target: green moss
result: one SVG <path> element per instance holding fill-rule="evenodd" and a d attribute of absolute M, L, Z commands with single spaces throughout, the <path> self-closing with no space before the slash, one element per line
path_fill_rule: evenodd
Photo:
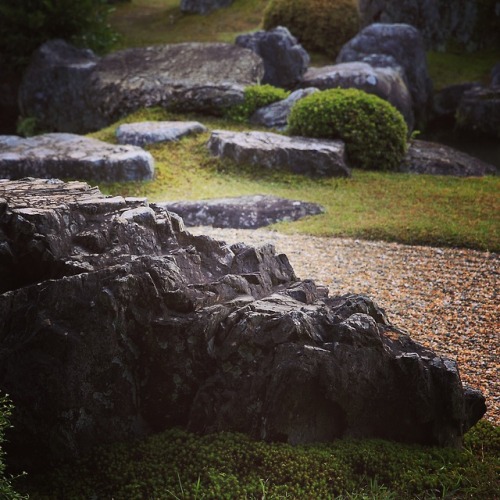
<path fill-rule="evenodd" d="M 392 105 L 380 98 L 356 89 L 332 89 L 312 94 L 298 101 L 291 110 L 288 129 L 290 134 L 321 138 L 340 139 L 345 142 L 349 161 L 352 166 L 364 169 L 385 170 L 397 170 L 406 152 L 408 129 L 402 116 Z"/>

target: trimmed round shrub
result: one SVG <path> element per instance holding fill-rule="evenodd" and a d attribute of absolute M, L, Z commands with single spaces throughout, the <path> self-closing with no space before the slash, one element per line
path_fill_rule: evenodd
<path fill-rule="evenodd" d="M 229 108 L 226 114 L 226 117 L 239 122 L 246 122 L 256 110 L 262 107 L 267 106 L 275 102 L 285 99 L 289 96 L 290 92 L 280 88 L 275 87 L 271 85 L 266 84 L 264 85 L 255 85 L 244 88 L 244 103 Z"/>
<path fill-rule="evenodd" d="M 268 30 L 278 26 L 286 26 L 291 32 L 307 50 L 323 52 L 335 58 L 343 45 L 357 34 L 361 25 L 356 0 L 271 0 L 264 12 L 264 17 L 263 21 L 264 29 Z"/>
<path fill-rule="evenodd" d="M 376 170 L 395 170 L 399 168 L 407 149 L 407 126 L 400 112 L 386 101 L 374 95 L 355 89 L 342 89 L 338 88 L 312 94 L 296 102 L 291 111 L 288 124 L 288 134 L 319 138 L 339 139 L 345 142 L 348 159 L 353 167 Z"/>

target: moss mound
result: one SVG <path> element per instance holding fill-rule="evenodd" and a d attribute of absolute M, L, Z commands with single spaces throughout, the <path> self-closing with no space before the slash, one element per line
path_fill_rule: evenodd
<path fill-rule="evenodd" d="M 269 4 L 264 13 L 263 25 L 266 30 L 279 26 L 286 26 L 305 48 L 309 50 L 323 52 L 335 58 L 342 46 L 359 32 L 360 23 L 356 0 L 272 0 Z"/>
<path fill-rule="evenodd" d="M 353 167 L 374 170 L 398 170 L 406 152 L 408 130 L 402 115 L 386 101 L 378 97 L 356 89 L 331 89 L 312 94 L 296 103 L 290 112 L 288 131 L 291 135 L 299 135 L 318 138 L 339 139 L 345 141 L 348 158 Z"/>

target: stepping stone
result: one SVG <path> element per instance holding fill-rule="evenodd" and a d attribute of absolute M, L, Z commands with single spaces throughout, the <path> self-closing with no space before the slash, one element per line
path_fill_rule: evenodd
<path fill-rule="evenodd" d="M 257 165 L 272 169 L 284 168 L 294 173 L 309 175 L 315 177 L 324 176 L 347 177 L 351 175 L 351 169 L 346 165 L 345 146 L 342 141 L 324 140 L 301 137 L 291 137 L 268 132 L 237 132 L 219 130 L 213 131 L 207 146 L 213 155 L 232 160 L 239 164 Z"/>
<path fill-rule="evenodd" d="M 176 141 L 187 135 L 201 133 L 207 130 L 201 123 L 197 122 L 162 121 L 160 122 L 140 122 L 120 125 L 116 131 L 116 136 L 119 144 L 128 144 L 138 146 L 142 146 L 159 142 L 167 142 Z"/>
<path fill-rule="evenodd" d="M 51 133 L 25 139 L 17 136 L 0 136 L 0 178 L 17 179 L 27 177 L 72 179 L 113 182 L 152 180 L 154 172 L 154 161 L 151 154 L 136 146 L 113 145 L 95 139 L 67 133 Z"/>
<path fill-rule="evenodd" d="M 324 213 L 324 208 L 317 204 L 281 198 L 273 196 L 256 195 L 250 196 L 194 201 L 164 202 L 155 204 L 177 214 L 182 217 L 187 227 L 200 226 L 210 226 L 223 228 L 254 229 L 282 221 L 294 221 L 306 216 Z"/>

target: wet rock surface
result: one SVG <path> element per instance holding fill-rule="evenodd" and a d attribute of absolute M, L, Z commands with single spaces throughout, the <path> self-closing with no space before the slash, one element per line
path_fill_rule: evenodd
<path fill-rule="evenodd" d="M 120 144 L 129 144 L 139 146 L 143 146 L 160 142 L 169 142 L 178 140 L 184 136 L 203 132 L 207 130 L 201 123 L 197 122 L 164 121 L 160 122 L 143 122 L 124 124 L 119 126 L 116 131 L 117 142 Z"/>
<path fill-rule="evenodd" d="M 111 182 L 145 180 L 152 180 L 154 172 L 154 161 L 151 154 L 135 146 L 112 145 L 99 140 L 74 134 L 62 133 L 54 133 L 25 138 L 14 136 L 0 136 L 0 178 L 13 179 L 20 179 L 24 177 L 54 178 L 75 179 Z"/>
<path fill-rule="evenodd" d="M 324 208 L 317 204 L 294 200 L 285 199 L 274 196 L 255 195 L 251 196 L 193 201 L 166 202 L 156 204 L 181 216 L 186 226 L 206 226 L 210 225 L 214 227 L 227 228 L 253 229 L 266 226 L 277 222 L 297 220 L 310 215 L 317 215 L 324 212 Z"/>
<path fill-rule="evenodd" d="M 210 139 L 207 146 L 213 155 L 232 160 L 239 164 L 257 165 L 272 169 L 282 168 L 295 173 L 313 176 L 329 176 L 346 177 L 351 175 L 350 169 L 346 164 L 344 143 L 340 141 L 314 139 L 302 137 L 291 137 L 269 132 L 237 132 L 217 130 L 212 132 Z"/>
<path fill-rule="evenodd" d="M 28 179 L 19 181 L 0 181 L 0 388 L 10 394 L 15 404 L 14 429 L 9 438 L 9 455 L 25 467 L 47 467 L 56 460 L 78 456 L 93 445 L 148 434 L 177 424 L 197 431 L 228 430 L 241 431 L 263 439 L 302 443 L 348 436 L 375 436 L 402 441 L 456 446 L 465 430 L 485 412 L 482 394 L 462 387 L 456 364 L 419 345 L 389 323 L 383 311 L 365 296 L 351 295 L 329 298 L 325 289 L 310 281 L 298 281 L 285 255 L 277 255 L 270 244 L 257 249 L 241 243 L 231 245 L 184 232 L 180 218 L 142 199 L 106 198 L 87 184 Z"/>

